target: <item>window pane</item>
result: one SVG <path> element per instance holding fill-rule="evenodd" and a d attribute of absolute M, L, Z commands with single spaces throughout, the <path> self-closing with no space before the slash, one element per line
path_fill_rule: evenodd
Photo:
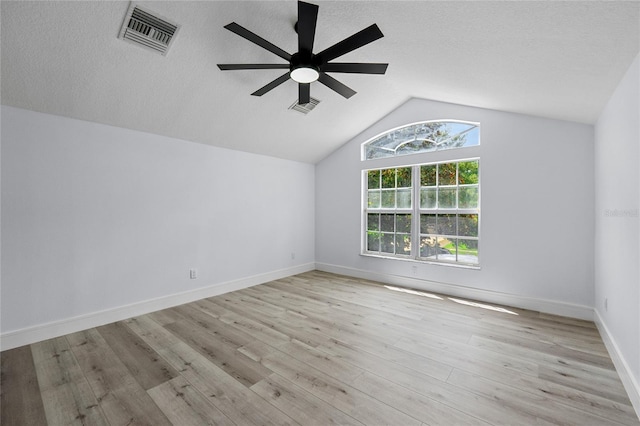
<path fill-rule="evenodd" d="M 478 124 L 474 123 L 455 121 L 424 121 L 391 130 L 368 141 L 364 145 L 364 159 L 384 158 L 436 150 L 443 150 L 467 146 L 478 145 L 480 137 Z"/>
<path fill-rule="evenodd" d="M 455 239 L 451 239 L 441 236 L 428 236 L 424 237 L 421 237 L 420 252 L 420 256 L 432 259 L 454 261 L 456 252 Z"/>
<path fill-rule="evenodd" d="M 456 163 L 445 163 L 438 165 L 438 179 L 439 177 L 438 185 L 456 185 Z"/>
<path fill-rule="evenodd" d="M 394 238 L 394 234 L 392 233 L 390 234 L 382 234 L 380 251 L 382 252 L 389 253 L 394 253 L 395 251 Z"/>
<path fill-rule="evenodd" d="M 460 262 L 472 264 L 478 264 L 478 241 L 469 239 L 460 239 L 458 242 L 458 261 Z"/>
<path fill-rule="evenodd" d="M 470 161 L 458 163 L 458 184 L 478 184 L 478 161 Z"/>
<path fill-rule="evenodd" d="M 398 189 L 397 192 L 397 208 L 411 208 L 412 204 L 411 195 L 411 189 Z"/>
<path fill-rule="evenodd" d="M 403 187 L 406 188 L 410 188 L 412 185 L 412 171 L 411 167 L 401 168 L 397 169 L 397 187 L 399 188 Z"/>
<path fill-rule="evenodd" d="M 368 177 L 368 189 L 376 189 L 380 187 L 380 170 L 370 170 L 367 175 Z"/>
<path fill-rule="evenodd" d="M 435 187 L 430 189 L 421 189 L 420 194 L 421 201 L 420 208 L 436 208 L 437 190 Z"/>
<path fill-rule="evenodd" d="M 478 214 L 461 214 L 458 218 L 458 235 L 463 236 L 478 237 Z"/>
<path fill-rule="evenodd" d="M 458 206 L 460 208 L 478 208 L 478 187 L 459 187 L 458 197 L 459 195 Z"/>
<path fill-rule="evenodd" d="M 438 208 L 456 208 L 456 193 L 458 191 L 454 188 L 440 188 L 438 191 Z"/>
<path fill-rule="evenodd" d="M 480 136 L 479 127 L 475 127 L 464 135 L 465 139 L 464 147 L 465 146 L 472 146 L 479 145 L 480 143 Z"/>
<path fill-rule="evenodd" d="M 425 237 L 421 237 L 420 242 L 420 256 L 427 258 L 435 258 L 438 250 L 437 242 L 437 238 L 434 236 L 429 236 Z"/>
<path fill-rule="evenodd" d="M 380 190 L 369 190 L 368 193 L 368 208 L 380 208 L 380 198 L 381 198 L 380 194 Z"/>
<path fill-rule="evenodd" d="M 367 171 L 366 193 L 367 203 L 365 237 L 366 251 L 389 257 L 413 257 L 438 262 L 478 265 L 479 211 L 479 160 L 420 165 Z M 453 146 L 461 142 L 466 130 L 445 140 L 446 135 L 433 134 L 439 138 L 436 142 Z M 414 172 L 419 173 L 420 183 L 419 188 L 413 188 Z M 417 238 L 418 253 L 412 253 L 412 244 Z M 419 222 L 417 227 L 413 220 L 414 216 Z M 419 200 L 414 199 L 418 192 Z"/>
<path fill-rule="evenodd" d="M 396 186 L 396 170 L 394 169 L 386 169 L 381 171 L 382 188 L 395 188 Z"/>
<path fill-rule="evenodd" d="M 395 231 L 397 232 L 404 233 L 411 233 L 411 215 L 409 214 L 399 214 L 397 215 L 396 216 L 396 227 Z"/>
<path fill-rule="evenodd" d="M 394 214 L 381 214 L 380 223 L 380 230 L 384 232 L 394 232 Z"/>
<path fill-rule="evenodd" d="M 378 158 L 384 155 L 381 151 L 376 148 L 371 146 L 367 146 L 366 148 L 365 157 L 367 159 L 373 159 Z"/>
<path fill-rule="evenodd" d="M 368 214 L 367 217 L 367 230 L 370 231 L 379 231 L 379 219 L 380 215 L 378 214 Z"/>
<path fill-rule="evenodd" d="M 433 141 L 425 139 L 417 139 L 400 146 L 399 146 L 396 152 L 395 156 L 411 154 L 418 152 L 425 152 L 432 151 L 437 149 L 437 145 Z"/>
<path fill-rule="evenodd" d="M 367 250 L 370 251 L 378 252 L 380 248 L 380 238 L 381 234 L 379 232 L 375 232 L 369 231 L 367 234 Z"/>
<path fill-rule="evenodd" d="M 381 207 L 384 208 L 394 208 L 395 206 L 395 190 L 383 190 L 381 196 Z"/>
<path fill-rule="evenodd" d="M 438 260 L 442 260 L 455 262 L 457 259 L 457 242 L 455 238 L 438 237 L 438 241 L 439 249 L 437 256 Z"/>
<path fill-rule="evenodd" d="M 437 217 L 437 224 L 438 234 L 449 235 L 456 235 L 456 214 L 438 214 Z"/>
<path fill-rule="evenodd" d="M 407 255 L 411 255 L 411 238 L 409 234 L 396 234 L 396 254 Z"/>
<path fill-rule="evenodd" d="M 437 234 L 436 225 L 436 214 L 421 214 L 420 230 L 421 234 Z"/>
<path fill-rule="evenodd" d="M 436 186 L 436 177 L 437 165 L 426 165 L 421 167 L 421 186 Z"/>

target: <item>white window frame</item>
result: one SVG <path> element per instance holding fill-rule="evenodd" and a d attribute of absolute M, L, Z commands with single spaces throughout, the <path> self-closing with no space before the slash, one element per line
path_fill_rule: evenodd
<path fill-rule="evenodd" d="M 458 204 L 453 208 L 425 208 L 421 207 L 419 202 L 414 206 L 418 216 L 414 224 L 414 229 L 417 235 L 415 251 L 417 260 L 436 263 L 451 264 L 467 266 L 479 266 L 480 262 L 479 254 L 480 232 L 481 225 L 480 204 L 480 176 L 481 172 L 480 161 L 480 157 L 475 158 L 450 160 L 417 165 L 415 169 L 418 175 L 414 180 L 414 194 L 420 198 L 421 186 L 419 171 L 421 167 L 427 165 L 456 164 L 456 185 L 443 185 L 444 189 L 452 188 L 456 188 L 456 194 L 460 193 L 459 188 L 470 188 L 475 187 L 478 191 L 478 203 L 476 208 L 461 208 Z M 478 262 L 467 262 L 459 259 L 460 253 L 456 250 L 456 261 L 433 259 L 421 256 L 420 251 L 420 241 L 424 234 L 421 231 L 421 224 L 422 214 L 431 214 L 442 215 L 449 214 L 456 215 L 456 220 L 461 215 L 478 215 L 478 228 L 476 237 L 460 235 L 459 225 L 456 228 L 456 234 L 443 235 L 455 238 L 458 240 L 470 240 L 478 242 Z M 459 184 L 459 169 L 457 164 L 474 161 L 478 162 L 478 184 Z M 433 237 L 444 234 L 432 233 Z M 440 184 L 435 187 L 439 190 Z"/>
<path fill-rule="evenodd" d="M 480 122 L 466 121 L 454 119 L 439 119 L 437 120 L 429 120 L 410 123 L 390 129 L 378 134 L 361 144 L 361 161 L 374 161 L 380 159 L 387 159 L 396 157 L 449 150 L 453 149 L 470 148 L 475 147 L 480 145 L 480 136 L 478 133 L 477 144 L 466 145 L 462 146 L 449 146 L 435 140 L 430 140 L 433 144 L 431 149 L 425 150 L 419 150 L 415 152 L 398 152 L 399 148 L 409 143 L 416 141 L 416 138 L 404 139 L 405 138 L 397 139 L 394 138 L 397 142 L 393 148 L 385 147 L 379 147 L 378 149 L 389 152 L 387 156 L 367 158 L 367 148 L 369 144 L 375 144 L 379 139 L 405 129 L 414 129 L 422 125 L 428 125 L 436 123 L 451 124 L 455 124 L 471 126 L 472 127 L 461 132 L 460 135 L 464 135 L 476 129 L 480 132 Z"/>
<path fill-rule="evenodd" d="M 369 159 L 361 157 L 362 171 L 361 179 L 362 197 L 361 238 L 361 255 L 365 256 L 401 260 L 406 260 L 432 264 L 476 269 L 480 269 L 481 259 L 481 178 L 482 168 L 480 164 L 480 142 L 478 134 L 478 145 L 448 149 L 439 151 L 421 152 L 414 154 L 405 154 L 401 156 Z M 433 165 L 449 163 L 461 163 L 470 161 L 478 161 L 478 207 L 473 209 L 455 207 L 446 209 L 442 208 L 429 209 L 420 207 L 420 167 L 424 165 Z M 420 256 L 420 247 L 421 235 L 420 230 L 421 214 L 453 214 L 457 215 L 472 214 L 478 214 L 478 224 L 477 237 L 467 238 L 463 236 L 455 235 L 459 239 L 469 239 L 478 241 L 478 250 L 477 263 L 457 260 L 459 254 L 456 249 L 456 260 L 427 258 Z M 405 167 L 412 167 L 412 204 L 410 209 L 388 208 L 368 209 L 368 171 L 373 170 L 396 169 Z M 369 213 L 384 213 L 410 214 L 412 219 L 411 236 L 411 255 L 367 251 L 368 230 L 367 226 Z M 380 137 L 382 133 L 362 144 L 362 153 L 364 153 L 366 143 Z M 456 174 L 456 188 L 465 187 L 459 184 Z M 406 126 L 401 126 L 389 131 L 393 131 Z M 480 128 L 479 123 L 471 123 L 476 125 Z M 442 121 L 457 121 L 455 120 L 438 120 Z M 456 228 L 457 235 L 460 229 Z"/>

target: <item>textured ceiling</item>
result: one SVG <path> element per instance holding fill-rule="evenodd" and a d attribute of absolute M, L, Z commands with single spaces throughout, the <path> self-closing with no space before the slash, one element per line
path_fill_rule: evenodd
<path fill-rule="evenodd" d="M 182 1 L 138 2 L 142 6 L 182 25 L 166 58 L 116 38 L 130 2 L 1 1 L 1 101 L 7 105 L 154 133 L 206 144 L 315 163 L 410 98 L 416 97 L 588 123 L 593 123 L 622 76 L 640 50 L 640 2 L 611 1 L 529 2 L 377 1 L 321 1 L 314 51 L 319 51 L 376 22 L 386 37 L 342 57 L 338 61 L 389 62 L 387 75 L 332 74 L 359 93 L 347 100 L 318 83 L 312 83 L 310 95 L 322 101 L 308 116 L 287 109 L 297 99 L 297 87 L 291 80 L 259 98 L 249 94 L 280 75 L 283 70 L 219 71 L 216 63 L 283 63 L 280 58 L 222 28 L 233 20 L 293 54 L 297 47 L 293 26 L 297 12 L 296 2 Z"/>

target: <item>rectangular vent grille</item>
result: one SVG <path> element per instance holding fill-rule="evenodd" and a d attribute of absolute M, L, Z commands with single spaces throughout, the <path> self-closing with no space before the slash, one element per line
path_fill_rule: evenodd
<path fill-rule="evenodd" d="M 160 17 L 142 9 L 132 3 L 125 17 L 119 37 L 125 40 L 135 43 L 165 56 L 180 26 L 170 22 Z"/>
<path fill-rule="evenodd" d="M 310 102 L 308 103 L 303 104 L 299 104 L 297 100 L 288 108 L 292 110 L 305 114 L 307 114 L 317 106 L 320 102 L 321 101 L 310 96 Z"/>

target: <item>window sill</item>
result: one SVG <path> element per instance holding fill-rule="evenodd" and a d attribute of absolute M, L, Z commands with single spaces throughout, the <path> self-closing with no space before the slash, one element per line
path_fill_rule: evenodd
<path fill-rule="evenodd" d="M 441 262 L 425 260 L 419 260 L 412 258 L 406 258 L 389 256 L 385 256 L 377 254 L 365 253 L 360 253 L 360 256 L 374 258 L 390 260 L 399 261 L 409 262 L 419 264 L 426 264 L 440 266 L 451 267 L 465 269 L 477 270 L 481 270 L 481 265 L 462 264 L 447 262 Z"/>

